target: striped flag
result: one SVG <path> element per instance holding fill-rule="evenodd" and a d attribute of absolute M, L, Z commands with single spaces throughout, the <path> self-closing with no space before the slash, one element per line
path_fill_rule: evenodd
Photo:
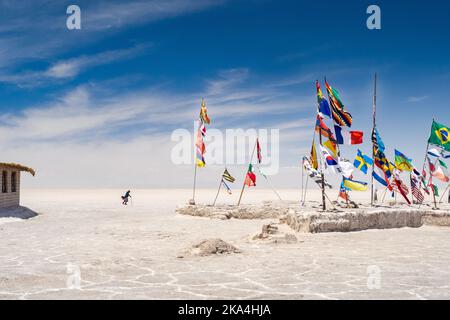
<path fill-rule="evenodd" d="M 323 122 L 323 118 L 319 115 L 317 115 L 316 122 L 316 132 L 320 134 L 324 137 L 330 139 L 330 140 L 335 142 L 336 140 L 330 128 Z"/>
<path fill-rule="evenodd" d="M 327 91 L 331 107 L 332 115 L 333 119 L 338 125 L 343 126 L 351 127 L 352 123 L 352 117 L 350 113 L 344 110 L 344 106 L 340 99 L 338 91 L 333 88 L 325 80 L 325 84 Z"/>
<path fill-rule="evenodd" d="M 420 191 L 418 187 L 418 182 L 414 176 L 411 176 L 411 189 L 413 197 L 416 198 L 416 199 L 418 203 L 422 203 L 424 201 L 424 197 L 422 193 Z"/>
<path fill-rule="evenodd" d="M 303 165 L 308 174 L 308 175 L 314 182 L 320 186 L 322 186 L 322 174 L 311 166 L 311 164 L 307 157 L 303 157 Z M 330 185 L 324 178 L 324 182 L 325 186 L 331 189 L 332 187 L 331 183 Z"/>
<path fill-rule="evenodd" d="M 197 134 L 196 147 L 196 165 L 199 167 L 205 167 L 206 163 L 204 157 L 204 155 L 206 151 L 205 145 L 203 141 L 203 136 L 200 130 L 199 130 Z"/>
<path fill-rule="evenodd" d="M 231 183 L 234 183 L 235 182 L 235 178 L 231 176 L 231 174 L 229 173 L 227 169 L 225 169 L 222 176 L 223 179 Z"/>
<path fill-rule="evenodd" d="M 337 142 L 337 143 L 342 145 L 347 144 L 351 145 L 362 144 L 363 142 L 363 132 L 361 131 L 348 131 L 337 125 L 334 125 Z"/>

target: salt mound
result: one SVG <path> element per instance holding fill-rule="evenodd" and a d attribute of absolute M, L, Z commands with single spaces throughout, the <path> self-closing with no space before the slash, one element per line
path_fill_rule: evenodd
<path fill-rule="evenodd" d="M 212 255 L 223 254 L 240 253 L 240 250 L 233 246 L 220 239 L 206 239 L 199 242 L 195 244 L 190 248 L 177 257 L 182 258 L 185 256 L 208 256 Z"/>

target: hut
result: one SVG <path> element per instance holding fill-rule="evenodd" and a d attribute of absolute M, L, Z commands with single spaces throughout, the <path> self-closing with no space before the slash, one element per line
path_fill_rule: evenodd
<path fill-rule="evenodd" d="M 20 182 L 21 172 L 27 172 L 35 176 L 35 171 L 28 167 L 21 165 L 13 163 L 0 163 L 1 182 L 0 189 L 0 208 L 5 208 L 18 207 L 20 204 Z"/>

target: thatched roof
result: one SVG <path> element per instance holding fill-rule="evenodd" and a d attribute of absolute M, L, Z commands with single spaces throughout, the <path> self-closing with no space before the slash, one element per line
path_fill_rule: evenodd
<path fill-rule="evenodd" d="M 35 176 L 35 170 L 31 168 L 19 164 L 13 163 L 0 163 L 0 167 L 4 167 L 14 169 L 21 171 L 28 172 L 34 176 Z"/>

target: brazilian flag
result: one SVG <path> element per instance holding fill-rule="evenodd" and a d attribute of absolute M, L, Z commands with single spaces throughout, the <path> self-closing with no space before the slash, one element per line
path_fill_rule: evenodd
<path fill-rule="evenodd" d="M 431 129 L 431 133 L 428 142 L 431 144 L 436 145 L 441 147 L 447 151 L 450 151 L 450 127 L 447 127 L 434 121 L 433 122 Z"/>

